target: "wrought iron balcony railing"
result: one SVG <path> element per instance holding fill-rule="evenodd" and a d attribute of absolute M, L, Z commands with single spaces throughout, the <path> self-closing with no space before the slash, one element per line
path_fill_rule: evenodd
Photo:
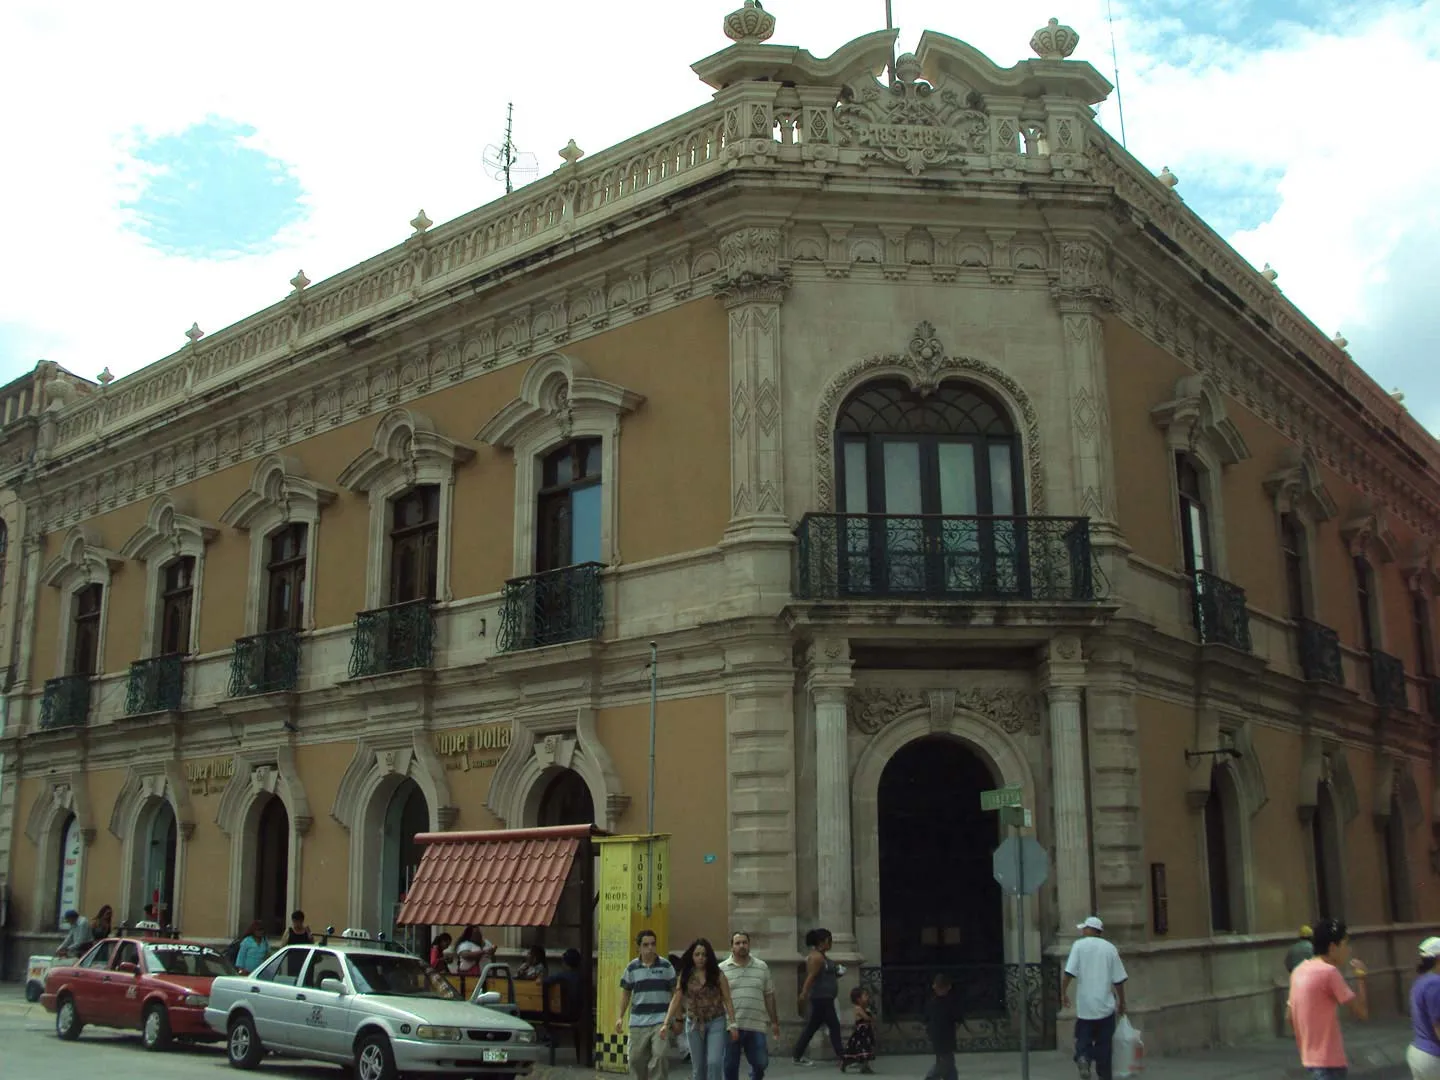
<path fill-rule="evenodd" d="M 1245 589 L 1208 572 L 1198 569 L 1192 573 L 1193 618 L 1201 643 L 1223 645 L 1245 652 L 1251 652 L 1252 646 Z"/>
<path fill-rule="evenodd" d="M 1370 655 L 1371 684 L 1375 702 L 1379 706 L 1386 709 L 1403 708 L 1408 705 L 1408 692 L 1403 662 L 1398 658 L 1379 651 L 1372 651 Z"/>
<path fill-rule="evenodd" d="M 175 653 L 132 662 L 129 669 L 126 698 L 126 712 L 130 715 L 181 710 L 184 682 L 184 655 Z"/>
<path fill-rule="evenodd" d="M 1092 555 L 1089 518 L 847 514 L 807 513 L 797 528 L 796 596 L 809 600 L 856 598 L 936 600 L 1092 601 L 1097 597 L 1098 572 Z"/>
<path fill-rule="evenodd" d="M 422 599 L 357 613 L 355 620 L 349 669 L 350 677 L 356 678 L 406 670 L 430 668 L 433 664 L 435 625 L 432 600 Z"/>
<path fill-rule="evenodd" d="M 87 723 L 90 704 L 91 677 L 84 675 L 72 675 L 46 680 L 41 707 L 40 728 L 50 730 L 83 726 Z"/>
<path fill-rule="evenodd" d="M 601 563 L 588 562 L 505 582 L 497 651 L 511 652 L 601 637 L 604 621 Z"/>
<path fill-rule="evenodd" d="M 294 690 L 297 686 L 299 666 L 299 632 L 293 629 L 282 629 L 237 639 L 233 648 L 228 695 L 233 698 Z"/>
<path fill-rule="evenodd" d="M 1344 686 L 1344 677 L 1341 648 L 1337 632 L 1329 627 L 1305 618 L 1296 619 L 1298 635 L 1299 654 L 1304 677 L 1307 681 L 1328 683 L 1337 686 Z"/>

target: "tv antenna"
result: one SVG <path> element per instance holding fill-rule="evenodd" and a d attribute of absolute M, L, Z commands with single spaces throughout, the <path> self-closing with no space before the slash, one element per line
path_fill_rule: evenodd
<path fill-rule="evenodd" d="M 1122 148 L 1127 148 L 1123 102 L 1123 98 L 1120 82 L 1120 71 L 1118 63 L 1118 52 L 1115 35 L 1113 12 L 1113 7 L 1111 0 L 1107 0 L 1107 18 L 1109 25 L 1112 49 L 1112 62 L 1122 144 Z"/>
<path fill-rule="evenodd" d="M 488 175 L 494 180 L 504 180 L 506 194 L 513 193 L 515 177 L 520 177 L 527 180 L 539 172 L 538 162 L 533 154 L 518 152 L 513 141 L 513 101 L 507 105 L 507 116 L 504 139 L 500 146 L 488 145 L 483 152 L 483 162 Z"/>

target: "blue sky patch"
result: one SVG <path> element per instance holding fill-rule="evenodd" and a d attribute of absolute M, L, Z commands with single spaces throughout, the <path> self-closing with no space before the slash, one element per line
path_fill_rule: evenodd
<path fill-rule="evenodd" d="M 1259 47 L 1280 44 L 1299 27 L 1312 30 L 1329 28 L 1349 5 L 1342 0 L 1211 0 L 1203 4 L 1195 4 L 1187 0 L 1150 0 L 1133 6 L 1137 9 L 1144 8 L 1147 18 L 1158 16 L 1174 29 L 1183 29 L 1185 34 L 1211 36 L 1229 44 Z"/>
<path fill-rule="evenodd" d="M 302 187 L 288 164 L 244 142 L 257 131 L 249 126 L 213 116 L 178 133 L 141 138 L 131 154 L 142 176 L 137 197 L 121 205 L 132 214 L 131 227 L 162 254 L 202 259 L 225 259 L 261 253 L 272 247 L 279 233 L 305 216 Z"/>
<path fill-rule="evenodd" d="M 1279 209 L 1281 202 L 1278 186 L 1285 172 L 1279 168 L 1262 169 L 1235 165 L 1222 171 L 1205 171 L 1192 164 L 1183 171 L 1180 191 L 1189 207 L 1202 217 L 1215 231 L 1228 240 L 1238 232 L 1251 230 L 1270 220 Z"/>

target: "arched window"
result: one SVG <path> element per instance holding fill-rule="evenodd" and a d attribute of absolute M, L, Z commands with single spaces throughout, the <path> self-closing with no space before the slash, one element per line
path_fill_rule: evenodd
<path fill-rule="evenodd" d="M 1213 767 L 1211 774 L 1210 791 L 1204 809 L 1204 820 L 1210 900 L 1211 928 L 1213 932 L 1240 932 L 1246 929 L 1246 896 L 1244 850 L 1241 833 L 1241 812 L 1234 774 L 1224 767 Z"/>
<path fill-rule="evenodd" d="M 194 595 L 196 558 L 189 556 L 182 556 L 165 565 L 162 572 L 160 655 L 188 654 L 191 650 L 191 631 Z"/>
<path fill-rule="evenodd" d="M 1432 599 L 1424 592 L 1418 589 L 1411 591 L 1412 621 L 1416 659 L 1416 671 L 1427 686 L 1434 676 L 1434 650 L 1430 608 Z M 1428 706 L 1433 698 L 1428 692 L 1424 696 Z"/>
<path fill-rule="evenodd" d="M 602 462 L 602 439 L 593 438 L 574 441 L 548 454 L 542 462 L 542 486 L 538 494 L 535 570 L 540 573 L 576 565 L 601 561 Z"/>
<path fill-rule="evenodd" d="M 438 485 L 419 485 L 393 500 L 390 533 L 390 572 L 389 603 L 396 604 L 435 599 L 437 591 L 440 506 L 440 489 Z"/>
<path fill-rule="evenodd" d="M 1396 923 L 1408 923 L 1415 919 L 1405 824 L 1398 795 L 1392 797 L 1389 814 L 1384 828 L 1385 860 L 1390 921 Z"/>
<path fill-rule="evenodd" d="M 843 405 L 836 428 L 838 510 L 842 516 L 842 588 L 849 592 L 994 595 L 1016 593 L 1026 574 L 1023 525 L 1024 501 L 1018 437 L 1005 407 L 980 388 L 951 380 L 925 396 L 894 379 L 861 386 Z"/>
<path fill-rule="evenodd" d="M 1280 515 L 1280 533 L 1289 618 L 1297 621 L 1306 618 L 1308 611 L 1305 582 L 1306 570 L 1306 557 L 1305 538 L 1303 529 L 1293 514 L 1287 512 Z"/>
<path fill-rule="evenodd" d="M 1322 781 L 1318 786 L 1315 809 L 1311 824 L 1311 834 L 1314 870 L 1316 908 L 1318 917 L 1344 919 L 1344 902 L 1340 863 L 1340 828 L 1338 814 L 1329 784 Z"/>
<path fill-rule="evenodd" d="M 537 826 L 551 826 L 592 824 L 595 816 L 593 800 L 588 786 L 581 774 L 569 769 L 555 771 L 547 781 L 537 807 Z M 541 944 L 552 950 L 580 946 L 585 939 L 582 930 L 582 920 L 588 917 L 589 907 L 585 902 L 582 875 L 578 862 L 564 884 L 550 927 L 533 936 L 525 944 Z M 598 868 L 598 848 L 595 864 Z"/>
<path fill-rule="evenodd" d="M 1359 619 L 1360 643 L 1362 649 L 1367 652 L 1376 651 L 1378 644 L 1375 633 L 1374 582 L 1373 570 L 1368 560 L 1362 555 L 1355 555 L 1352 561 L 1355 579 L 1357 611 Z"/>
<path fill-rule="evenodd" d="M 4 586 L 7 578 L 8 562 L 8 530 L 4 522 L 0 522 L 0 597 L 3 597 Z"/>
<path fill-rule="evenodd" d="M 1192 574 L 1201 571 L 1215 572 L 1210 555 L 1210 526 L 1201 473 L 1193 459 L 1185 454 L 1175 454 L 1176 479 L 1180 513 L 1182 549 L 1185 569 Z"/>
<path fill-rule="evenodd" d="M 59 850 L 56 865 L 56 917 L 63 928 L 65 911 L 80 908 L 80 865 L 83 854 L 83 845 L 81 829 L 74 813 L 67 816 L 64 826 L 58 833 Z"/>

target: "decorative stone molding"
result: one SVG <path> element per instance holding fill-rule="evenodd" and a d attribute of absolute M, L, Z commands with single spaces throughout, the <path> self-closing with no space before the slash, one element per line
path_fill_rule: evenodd
<path fill-rule="evenodd" d="M 318 560 L 318 529 L 321 510 L 336 498 L 335 488 L 309 480 L 299 460 L 272 453 L 257 462 L 249 487 L 220 516 L 220 523 L 251 534 L 245 620 L 247 636 L 259 633 L 266 614 L 260 609 L 268 598 L 268 590 L 263 587 L 270 535 L 277 530 L 292 523 L 306 524 L 306 568 L 302 589 L 303 626 L 307 629 L 314 627 L 314 583 L 318 575 L 312 571 Z"/>
<path fill-rule="evenodd" d="M 933 726 L 938 731 L 948 730 L 956 710 L 970 712 L 985 719 L 1008 736 L 1041 734 L 1042 724 L 1038 698 L 1030 692 L 1008 688 L 969 687 L 962 690 L 939 690 L 923 693 L 907 689 L 865 687 L 850 690 L 849 715 L 855 729 L 867 735 L 875 735 L 899 719 L 922 708 L 929 708 Z"/>
<path fill-rule="evenodd" d="M 1373 816 L 1377 828 L 1383 830 L 1388 824 L 1394 810 L 1398 806 L 1403 827 L 1407 831 L 1418 827 L 1424 820 L 1424 808 L 1415 778 L 1411 760 L 1390 752 L 1380 752 L 1374 757 L 1375 775 L 1373 795 Z"/>
<path fill-rule="evenodd" d="M 1191 809 L 1198 812 L 1203 809 L 1210 795 L 1212 769 L 1219 768 L 1227 771 L 1235 788 L 1239 810 L 1248 818 L 1253 818 L 1268 802 L 1268 786 L 1261 759 L 1254 749 L 1249 721 L 1236 717 L 1222 717 L 1218 709 L 1211 706 L 1197 708 L 1193 749 L 1200 751 L 1230 749 L 1237 751 L 1239 757 L 1209 756 L 1192 759 L 1188 762 L 1189 779 L 1187 796 Z"/>
<path fill-rule="evenodd" d="M 226 836 L 233 838 L 243 829 L 247 812 L 262 794 L 278 796 L 284 804 L 294 832 L 302 837 L 308 833 L 313 822 L 308 796 L 296 766 L 292 748 L 282 745 L 269 752 L 243 752 L 235 754 L 235 770 L 217 804 L 215 822 Z"/>
<path fill-rule="evenodd" d="M 25 834 L 33 844 L 43 847 L 44 843 L 53 838 L 53 831 L 73 813 L 81 831 L 82 838 L 87 848 L 94 841 L 96 829 L 90 813 L 83 771 L 47 775 L 37 793 L 26 819 Z"/>
<path fill-rule="evenodd" d="M 190 515 L 186 503 L 164 493 L 153 501 L 145 521 L 121 548 L 122 557 L 145 563 L 147 575 L 144 622 L 140 628 L 140 657 L 154 656 L 159 625 L 163 569 L 174 560 L 186 556 L 194 558 L 194 570 L 190 626 L 188 635 L 189 653 L 198 650 L 206 546 L 220 533 L 216 527 Z"/>
<path fill-rule="evenodd" d="M 128 845 L 134 840 L 135 825 L 144 806 L 152 799 L 163 799 L 171 804 L 181 837 L 187 840 L 193 834 L 195 822 L 188 786 L 180 762 L 168 761 L 160 765 L 132 766 L 127 772 L 126 778 L 114 802 L 108 826 L 110 833 Z"/>
<path fill-rule="evenodd" d="M 1384 510 L 1367 501 L 1362 501 L 1352 511 L 1342 525 L 1340 531 L 1351 555 L 1388 563 L 1393 562 L 1396 557 L 1398 545 L 1389 527 Z"/>
<path fill-rule="evenodd" d="M 1250 452 L 1237 426 L 1228 417 L 1223 397 L 1213 381 L 1203 376 L 1186 376 L 1177 382 L 1173 399 L 1151 409 L 1153 421 L 1165 432 L 1168 448 L 1173 452 L 1185 452 L 1194 454 L 1213 468 L 1233 465 L 1250 458 Z"/>
<path fill-rule="evenodd" d="M 340 781 L 330 813 L 332 818 L 354 835 L 376 792 L 390 780 L 412 779 L 418 784 L 426 798 L 435 827 L 441 829 L 450 827 L 458 817 L 458 809 L 451 794 L 443 763 L 436 754 L 426 732 L 417 731 L 412 733 L 398 732 L 391 735 L 358 739 L 350 762 Z"/>
<path fill-rule="evenodd" d="M 1278 513 L 1299 513 L 1307 522 L 1324 522 L 1336 517 L 1338 512 L 1335 502 L 1324 484 L 1318 463 L 1310 450 L 1292 446 L 1282 451 L 1277 469 L 1269 475 L 1263 483 L 1266 491 L 1271 495 Z"/>
<path fill-rule="evenodd" d="M 1437 567 L 1437 559 L 1440 555 L 1440 545 L 1432 537 L 1422 537 L 1413 541 L 1402 564 L 1402 570 L 1407 587 L 1410 591 L 1434 598 L 1440 595 L 1440 571 Z"/>
<path fill-rule="evenodd" d="M 1092 313 L 1108 304 L 1110 300 L 1108 258 L 1104 247 L 1090 239 L 1067 239 L 1058 241 L 1059 253 L 1058 274 L 1052 271 L 1051 294 L 1063 313 Z"/>
<path fill-rule="evenodd" d="M 40 574 L 41 582 L 60 591 L 62 598 L 55 676 L 69 674 L 73 644 L 73 602 L 74 594 L 92 584 L 101 585 L 101 607 L 99 615 L 96 655 L 97 667 L 105 667 L 109 604 L 113 572 L 124 565 L 123 556 L 105 548 L 96 533 L 84 526 L 76 525 L 69 530 L 61 544 L 59 553 L 45 565 Z"/>
<path fill-rule="evenodd" d="M 394 408 L 377 422 L 371 446 L 362 451 L 338 476 L 339 486 L 368 496 L 370 509 L 366 594 L 367 609 L 386 604 L 389 557 L 389 508 L 393 500 L 414 486 L 434 484 L 439 488 L 439 513 L 437 555 L 437 600 L 450 601 L 450 537 L 453 509 L 455 468 L 473 459 L 474 449 L 440 434 L 427 416 L 413 410 Z"/>
<path fill-rule="evenodd" d="M 1045 515 L 1044 467 L 1042 458 L 1039 419 L 1029 397 L 1007 373 L 981 360 L 948 354 L 929 321 L 918 324 L 904 353 L 872 356 L 849 365 L 828 384 L 820 399 L 815 422 L 815 506 L 821 512 L 834 512 L 836 505 L 834 482 L 834 433 L 841 407 L 848 396 L 865 382 L 884 377 L 902 377 L 915 392 L 930 394 L 944 379 L 970 380 L 1000 397 L 1013 411 L 1027 466 L 1026 512 L 1035 515 Z"/>
<path fill-rule="evenodd" d="M 547 780 L 554 770 L 569 769 L 580 775 L 589 790 L 596 815 L 604 819 L 594 824 L 613 832 L 630 801 L 613 761 L 595 731 L 595 710 L 585 705 L 573 711 L 514 717 L 511 741 L 492 776 L 485 805 L 510 828 L 534 827 Z"/>
<path fill-rule="evenodd" d="M 575 438 L 601 438 L 602 458 L 601 552 L 607 566 L 620 564 L 618 536 L 619 442 L 623 418 L 641 406 L 645 396 L 593 376 L 584 361 L 555 351 L 537 360 L 526 373 L 517 397 L 497 412 L 476 434 L 477 440 L 512 451 L 516 468 L 515 499 L 514 572 L 517 577 L 530 575 L 534 567 L 537 497 L 543 482 L 543 455 L 558 446 Z"/>
<path fill-rule="evenodd" d="M 724 234 L 720 240 L 721 272 L 713 290 L 730 307 L 750 303 L 780 303 L 789 285 L 789 274 L 780 267 L 780 253 L 784 240 L 780 228 L 748 227 Z"/>
<path fill-rule="evenodd" d="M 1297 807 L 1302 822 L 1308 823 L 1314 815 L 1319 785 L 1323 783 L 1329 786 L 1338 817 L 1342 825 L 1349 825 L 1360 813 L 1360 803 L 1344 748 L 1333 744 L 1327 745 L 1316 735 L 1307 735 L 1303 741 L 1300 768 L 1300 782 Z"/>

